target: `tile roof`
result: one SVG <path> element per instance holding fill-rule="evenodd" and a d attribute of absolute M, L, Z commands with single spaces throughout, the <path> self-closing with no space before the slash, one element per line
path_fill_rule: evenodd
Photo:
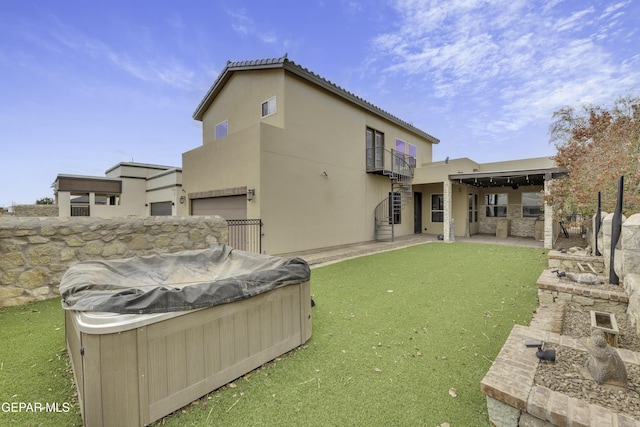
<path fill-rule="evenodd" d="M 387 112 L 332 82 L 305 68 L 288 59 L 286 53 L 283 57 L 277 58 L 233 62 L 229 60 L 224 69 L 213 84 L 193 114 L 193 118 L 201 121 L 204 114 L 219 92 L 229 79 L 234 72 L 250 70 L 281 68 L 295 74 L 320 87 L 342 98 L 398 125 L 428 140 L 433 143 L 439 143 L 438 139 L 407 122 Z"/>

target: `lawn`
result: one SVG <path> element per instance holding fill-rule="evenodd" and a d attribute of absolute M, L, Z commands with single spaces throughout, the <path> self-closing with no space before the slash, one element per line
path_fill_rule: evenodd
<path fill-rule="evenodd" d="M 468 243 L 433 243 L 357 258 L 314 269 L 311 276 L 313 297 L 317 305 L 313 309 L 313 336 L 307 344 L 206 396 L 158 423 L 165 426 L 246 425 L 297 425 L 316 426 L 391 425 L 438 426 L 446 422 L 453 426 L 487 426 L 486 402 L 478 387 L 514 324 L 528 324 L 536 305 L 536 280 L 546 265 L 546 251 L 538 249 Z M 60 412 L 0 412 L 0 426 L 70 426 L 81 425 L 64 346 L 64 321 L 59 299 L 0 311 L 0 402 L 59 402 Z M 68 413 L 64 403 L 73 405 Z"/>

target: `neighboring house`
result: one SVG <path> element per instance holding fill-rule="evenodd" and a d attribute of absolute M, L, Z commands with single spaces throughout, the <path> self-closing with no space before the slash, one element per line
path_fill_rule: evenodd
<path fill-rule="evenodd" d="M 122 162 L 107 170 L 104 177 L 59 174 L 53 184 L 56 202 L 59 208 L 59 216 L 78 216 L 111 217 L 135 215 L 141 216 L 154 215 L 187 215 L 186 194 L 182 189 L 182 170 L 176 167 L 130 162 Z"/>
<path fill-rule="evenodd" d="M 548 158 L 481 164 L 465 159 L 432 163 L 432 146 L 438 139 L 377 107 L 285 58 L 228 63 L 192 115 L 203 126 L 203 145 L 183 154 L 183 181 L 192 215 L 218 214 L 228 219 L 258 218 L 262 220 L 262 250 L 272 255 L 420 233 L 441 234 L 445 240 L 478 233 L 496 233 L 499 222 L 508 222 L 509 235 L 537 237 L 550 247 L 552 239 L 550 209 L 546 210 L 547 228 L 542 213 L 541 193 L 545 181 L 566 172 L 556 168 Z"/>

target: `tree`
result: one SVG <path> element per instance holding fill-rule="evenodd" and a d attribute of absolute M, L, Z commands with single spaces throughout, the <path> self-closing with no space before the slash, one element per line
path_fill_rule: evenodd
<path fill-rule="evenodd" d="M 554 207 L 557 214 L 578 213 L 588 216 L 594 215 L 597 209 L 597 194 L 600 190 L 602 197 L 602 211 L 613 212 L 617 198 L 617 184 L 619 176 L 625 175 L 625 184 L 623 206 L 624 213 L 628 216 L 639 211 L 640 207 L 640 96 L 620 96 L 610 108 L 601 106 L 583 105 L 580 113 L 571 107 L 564 107 L 553 114 L 554 121 L 550 127 L 550 140 L 557 149 L 557 154 L 553 157 L 558 167 L 566 167 L 569 171 L 568 175 L 549 184 L 545 201 Z"/>
<path fill-rule="evenodd" d="M 55 204 L 53 199 L 50 197 L 46 197 L 39 199 L 34 202 L 38 205 L 50 205 Z"/>

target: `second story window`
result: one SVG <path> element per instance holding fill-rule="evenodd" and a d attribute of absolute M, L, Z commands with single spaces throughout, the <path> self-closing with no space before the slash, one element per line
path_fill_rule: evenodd
<path fill-rule="evenodd" d="M 415 145 L 409 144 L 408 145 L 408 149 L 407 153 L 410 157 L 409 158 L 410 166 L 414 167 L 415 169 L 416 165 L 417 152 L 417 148 Z"/>
<path fill-rule="evenodd" d="M 227 136 L 228 132 L 228 120 L 218 123 L 215 127 L 215 136 L 216 140 L 224 137 Z"/>
<path fill-rule="evenodd" d="M 261 110 L 262 118 L 263 118 L 276 113 L 276 97 L 273 97 L 262 103 Z"/>
<path fill-rule="evenodd" d="M 384 148 L 384 134 L 371 128 L 366 128 L 366 165 L 368 170 L 373 169 L 382 169 L 384 164 L 383 158 Z"/>
<path fill-rule="evenodd" d="M 416 161 L 417 149 L 415 145 L 409 144 L 402 140 L 396 138 L 396 151 L 402 154 L 404 159 L 403 164 L 405 163 L 411 167 L 416 167 Z"/>

